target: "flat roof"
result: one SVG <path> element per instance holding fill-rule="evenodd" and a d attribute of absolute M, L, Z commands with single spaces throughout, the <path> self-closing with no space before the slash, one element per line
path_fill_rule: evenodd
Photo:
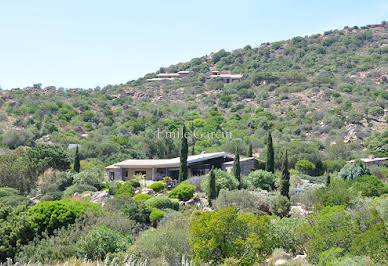
<path fill-rule="evenodd" d="M 110 166 L 106 167 L 106 169 L 129 168 L 154 168 L 175 167 L 179 167 L 180 163 L 180 157 L 169 159 L 132 159 L 119 162 Z M 223 157 L 224 158 L 232 158 L 233 156 L 224 152 L 218 152 L 214 153 L 206 153 L 195 155 L 188 156 L 188 164 L 191 164 L 211 159 Z"/>
<path fill-rule="evenodd" d="M 360 158 L 362 159 L 358 159 L 361 160 L 361 161 L 366 163 L 370 162 L 383 161 L 388 160 L 388 158 Z M 347 162 L 352 163 L 356 161 L 357 160 L 352 160 Z"/>

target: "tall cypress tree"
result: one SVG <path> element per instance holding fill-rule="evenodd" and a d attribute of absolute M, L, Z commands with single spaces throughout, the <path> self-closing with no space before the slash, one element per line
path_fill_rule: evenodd
<path fill-rule="evenodd" d="M 179 183 L 187 179 L 188 175 L 188 167 L 187 163 L 188 153 L 188 145 L 186 133 L 186 128 L 184 124 L 182 131 L 181 141 L 180 160 Z"/>
<path fill-rule="evenodd" d="M 78 146 L 77 144 L 76 149 L 74 161 L 74 172 L 75 170 L 78 174 L 80 171 L 80 159 Z"/>
<path fill-rule="evenodd" d="M 210 206 L 212 206 L 212 200 L 217 198 L 216 183 L 216 179 L 214 171 L 214 169 L 213 167 L 209 174 L 209 180 L 208 197 L 208 201 Z"/>
<path fill-rule="evenodd" d="M 331 182 L 331 178 L 329 174 L 327 174 L 326 179 L 326 186 L 329 186 Z"/>
<path fill-rule="evenodd" d="M 267 155 L 266 162 L 266 171 L 274 173 L 275 164 L 274 159 L 274 152 L 272 138 L 271 132 L 268 132 L 267 147 L 267 152 L 266 157 Z"/>
<path fill-rule="evenodd" d="M 290 178 L 290 174 L 288 168 L 288 154 L 286 149 L 284 156 L 282 166 L 282 172 L 280 188 L 280 192 L 282 196 L 287 196 L 285 197 L 290 198 L 289 196 Z"/>
<path fill-rule="evenodd" d="M 234 177 L 238 180 L 239 184 L 238 185 L 238 189 L 241 189 L 241 175 L 240 158 L 238 151 L 235 155 L 233 166 L 233 173 Z"/>
<path fill-rule="evenodd" d="M 252 146 L 251 142 L 248 147 L 248 152 L 247 156 L 250 157 L 254 156 L 253 155 Z"/>

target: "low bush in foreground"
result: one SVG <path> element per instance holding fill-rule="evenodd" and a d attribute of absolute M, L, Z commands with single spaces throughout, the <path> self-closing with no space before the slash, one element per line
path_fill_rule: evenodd
<path fill-rule="evenodd" d="M 106 255 L 109 253 L 124 251 L 129 247 L 132 242 L 131 236 L 125 236 L 105 226 L 100 226 L 95 229 L 91 230 L 87 235 L 83 237 L 77 242 L 78 252 L 80 258 L 86 258 L 92 260 L 104 260 Z"/>
<path fill-rule="evenodd" d="M 191 185 L 184 183 L 182 183 L 176 187 L 172 190 L 171 191 L 168 196 L 169 198 L 173 198 L 178 199 L 182 201 L 186 201 L 192 198 L 194 194 L 195 190 L 195 187 Z"/>
<path fill-rule="evenodd" d="M 329 206 L 323 208 L 312 216 L 308 218 L 308 222 L 305 223 L 299 228 L 306 252 L 308 260 L 313 263 L 318 263 L 321 257 L 324 253 L 330 250 L 338 249 L 338 257 L 349 255 L 356 256 L 369 256 L 374 262 L 384 264 L 388 262 L 388 255 L 386 251 L 388 248 L 388 238 L 384 223 L 376 211 L 367 209 L 361 206 L 356 210 L 345 210 L 345 206 Z"/>
<path fill-rule="evenodd" d="M 377 197 L 383 194 L 384 193 L 388 193 L 388 186 L 383 183 L 378 177 L 374 176 L 365 175 L 360 177 L 359 177 L 352 182 L 352 187 L 356 190 L 361 192 L 362 196 L 371 197 Z"/>
<path fill-rule="evenodd" d="M 179 205 L 178 201 L 169 199 L 169 198 L 162 196 L 155 196 L 157 197 L 153 197 L 145 201 L 145 206 L 151 209 L 155 208 L 160 209 L 168 209 L 179 210 Z"/>
<path fill-rule="evenodd" d="M 153 196 L 151 196 L 147 194 L 137 194 L 139 195 L 135 195 L 133 198 L 134 201 L 137 202 L 143 202 L 147 200 L 152 197 Z"/>
<path fill-rule="evenodd" d="M 166 186 L 162 181 L 157 181 L 159 182 L 156 182 L 150 185 L 149 188 L 155 191 L 156 192 L 158 192 L 163 190 L 167 187 Z"/>
<path fill-rule="evenodd" d="M 19 194 L 18 190 L 14 189 L 15 188 L 5 187 L 0 187 L 0 198 L 6 196 L 11 196 Z"/>
<path fill-rule="evenodd" d="M 271 200 L 270 207 L 270 209 L 271 213 L 282 218 L 288 216 L 291 206 L 289 199 L 287 197 L 279 195 Z"/>
<path fill-rule="evenodd" d="M 216 210 L 219 209 L 236 206 L 240 209 L 252 211 L 257 214 L 270 213 L 269 210 L 270 208 L 269 203 L 270 201 L 266 195 L 262 195 L 258 193 L 245 190 L 234 190 L 230 191 L 222 189 L 219 194 L 217 198 L 213 203 L 213 205 Z"/>
<path fill-rule="evenodd" d="M 154 208 L 150 214 L 150 220 L 152 225 L 155 226 L 156 226 L 159 221 L 164 217 L 165 213 L 165 212 L 156 208 Z"/>
<path fill-rule="evenodd" d="M 17 195 L 12 195 L 8 196 L 5 196 L 0 198 L 0 204 L 7 206 L 16 207 L 20 205 L 33 205 L 33 202 L 28 198 L 23 196 Z"/>
<path fill-rule="evenodd" d="M 269 237 L 269 226 L 270 218 L 267 216 L 255 216 L 248 214 L 240 213 L 239 215 L 237 208 L 233 207 L 219 210 L 215 212 L 206 211 L 201 213 L 195 217 L 192 223 L 192 227 L 190 233 L 190 241 L 195 262 L 199 263 L 208 262 L 215 264 L 219 264 L 223 263 L 225 259 L 233 257 L 238 260 L 240 265 L 250 265 L 263 262 L 267 256 L 271 253 L 273 246 Z"/>

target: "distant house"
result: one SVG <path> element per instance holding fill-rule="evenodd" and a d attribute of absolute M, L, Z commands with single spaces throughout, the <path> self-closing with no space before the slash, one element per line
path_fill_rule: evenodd
<path fill-rule="evenodd" d="M 76 144 L 68 144 L 67 150 L 68 149 L 73 149 L 77 147 L 78 146 L 79 147 L 82 145 Z"/>
<path fill-rule="evenodd" d="M 241 74 L 232 74 L 231 71 L 219 72 L 221 71 L 211 71 L 209 78 L 216 78 L 220 79 L 225 83 L 230 83 L 234 81 L 241 81 L 243 77 L 243 75 Z"/>
<path fill-rule="evenodd" d="M 169 159 L 132 159 L 116 163 L 105 168 L 105 180 L 116 181 L 132 179 L 136 174 L 141 174 L 145 175 L 147 180 L 161 180 L 163 177 L 168 176 L 174 179 L 178 179 L 180 163 L 180 157 Z M 215 153 L 204 153 L 197 155 L 188 156 L 188 170 L 189 177 L 194 176 L 199 176 L 207 174 L 213 166 L 230 172 L 233 166 L 234 155 L 223 152 L 217 152 Z M 240 159 L 241 173 L 243 175 L 248 175 L 250 171 L 254 170 L 255 163 L 253 157 L 249 157 Z"/>
<path fill-rule="evenodd" d="M 361 158 L 360 160 L 366 164 L 368 166 L 372 166 L 376 165 L 378 166 L 383 165 L 387 165 L 388 167 L 388 158 L 378 158 L 370 157 L 368 158 Z M 353 163 L 357 160 L 350 160 L 352 161 L 348 161 L 348 163 Z"/>
<path fill-rule="evenodd" d="M 154 81 L 158 81 L 173 80 L 179 79 L 186 76 L 191 72 L 188 71 L 180 71 L 176 73 L 163 73 L 157 74 L 157 78 L 152 78 L 146 80 L 150 82 Z"/>

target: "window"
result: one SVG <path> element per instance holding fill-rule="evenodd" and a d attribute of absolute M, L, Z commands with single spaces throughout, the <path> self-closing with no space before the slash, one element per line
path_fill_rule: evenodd
<path fill-rule="evenodd" d="M 115 177 L 115 173 L 114 172 L 110 172 L 109 175 L 110 180 L 113 181 L 114 181 Z"/>
<path fill-rule="evenodd" d="M 126 169 L 124 172 L 124 177 L 128 178 L 128 171 Z"/>
<path fill-rule="evenodd" d="M 140 175 L 138 174 L 142 175 L 146 175 L 146 171 L 135 171 L 135 175 Z"/>

